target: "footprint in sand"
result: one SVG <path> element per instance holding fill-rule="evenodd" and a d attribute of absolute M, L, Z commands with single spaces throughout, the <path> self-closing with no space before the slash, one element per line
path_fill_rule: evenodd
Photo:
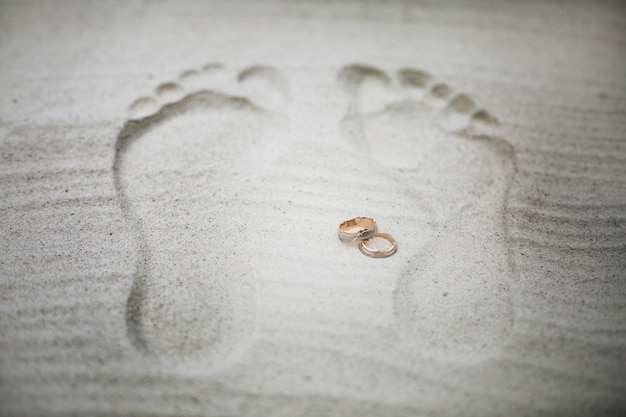
<path fill-rule="evenodd" d="M 221 363 L 252 334 L 255 315 L 255 287 L 251 272 L 254 268 L 245 254 L 250 252 L 248 239 L 235 238 L 258 232 L 254 217 L 249 215 L 248 195 L 257 180 L 281 149 L 281 141 L 288 139 L 288 119 L 281 115 L 289 95 L 287 82 L 275 68 L 258 66 L 236 73 L 212 63 L 198 70 L 184 71 L 177 80 L 159 85 L 152 96 L 140 98 L 130 106 L 130 117 L 118 136 L 114 168 L 116 187 L 123 209 L 134 224 L 138 242 L 139 259 L 127 305 L 126 319 L 129 337 L 138 349 L 177 362 L 189 362 L 211 367 Z"/>
<path fill-rule="evenodd" d="M 434 229 L 429 242 L 411 255 L 397 283 L 393 296 L 395 325 L 407 349 L 450 360 L 472 361 L 484 359 L 495 354 L 501 348 L 512 325 L 509 285 L 513 272 L 505 246 L 507 195 L 516 171 L 514 148 L 498 134 L 499 122 L 488 113 L 477 106 L 472 98 L 437 80 L 426 72 L 413 69 L 400 70 L 392 77 L 377 68 L 354 65 L 343 68 L 338 79 L 350 97 L 349 106 L 341 125 L 344 137 L 370 157 L 381 172 L 412 189 L 416 207 L 428 207 Z M 412 233 L 419 235 L 421 230 L 414 226 Z"/>

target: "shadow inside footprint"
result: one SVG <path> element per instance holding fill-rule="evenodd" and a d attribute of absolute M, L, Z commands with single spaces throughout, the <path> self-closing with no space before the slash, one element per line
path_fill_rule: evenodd
<path fill-rule="evenodd" d="M 178 100 L 165 104 L 155 113 L 126 123 L 118 138 L 114 170 L 118 196 L 136 231 L 140 256 L 127 306 L 128 335 L 139 350 L 178 362 L 192 362 L 209 368 L 218 366 L 253 333 L 255 319 L 255 289 L 251 274 L 253 260 L 246 256 L 253 241 L 240 237 L 251 236 L 255 226 L 246 197 L 277 152 L 288 128 L 287 120 L 277 113 L 267 111 L 245 96 L 244 90 L 238 95 L 210 90 L 196 89 Z M 262 95 L 263 75 L 273 75 L 265 85 L 267 95 L 277 95 L 272 87 L 278 72 L 264 68 L 256 76 L 248 70 L 246 78 L 255 78 L 255 92 Z M 232 91 L 243 88 L 243 80 L 235 76 Z M 197 73 L 185 72 L 181 80 L 193 80 Z"/>
<path fill-rule="evenodd" d="M 469 363 L 494 355 L 501 347 L 512 324 L 512 317 L 508 285 L 513 273 L 506 248 L 506 223 L 504 215 L 508 193 L 515 171 L 515 154 L 512 147 L 497 134 L 497 121 L 485 111 L 477 108 L 473 100 L 465 94 L 458 94 L 447 84 L 435 82 L 434 77 L 423 71 L 412 69 L 399 71 L 394 79 L 380 69 L 358 65 L 343 68 L 338 79 L 348 94 L 349 104 L 342 126 L 343 136 L 370 156 L 377 170 L 413 189 L 418 199 L 411 204 L 429 207 L 435 231 L 427 247 L 415 253 L 399 279 L 394 294 L 394 310 L 396 325 L 401 336 L 411 348 L 432 357 Z"/>

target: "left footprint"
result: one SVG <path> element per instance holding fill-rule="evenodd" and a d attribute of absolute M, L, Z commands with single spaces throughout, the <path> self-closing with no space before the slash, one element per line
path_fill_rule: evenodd
<path fill-rule="evenodd" d="M 275 68 L 257 65 L 236 73 L 213 64 L 200 69 L 182 72 L 177 81 L 163 83 L 156 88 L 154 96 L 138 98 L 130 107 L 130 115 L 117 140 L 114 169 L 117 192 L 122 208 L 134 228 L 138 244 L 138 260 L 132 288 L 127 301 L 126 322 L 130 339 L 138 350 L 175 361 L 211 368 L 225 362 L 230 353 L 245 345 L 254 328 L 256 294 L 250 265 L 245 255 L 251 242 L 244 237 L 252 235 L 255 225 L 246 197 L 289 137 L 289 120 L 282 112 L 289 95 L 287 82 Z"/>

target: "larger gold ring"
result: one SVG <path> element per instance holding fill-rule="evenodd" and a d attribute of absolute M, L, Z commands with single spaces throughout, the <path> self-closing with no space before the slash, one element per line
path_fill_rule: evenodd
<path fill-rule="evenodd" d="M 377 231 L 377 226 L 376 222 L 373 218 L 365 217 L 358 217 L 345 221 L 339 225 L 339 230 L 338 234 L 341 241 L 350 244 L 356 244 L 373 236 Z"/>
<path fill-rule="evenodd" d="M 386 233 L 374 233 L 368 241 L 360 241 L 359 248 L 362 253 L 368 256 L 376 258 L 385 258 L 390 256 L 397 252 L 397 245 L 394 238 L 390 235 Z M 371 241 L 376 238 L 382 238 L 388 241 L 391 245 L 387 248 L 380 250 L 371 248 L 367 246 L 367 242 Z"/>

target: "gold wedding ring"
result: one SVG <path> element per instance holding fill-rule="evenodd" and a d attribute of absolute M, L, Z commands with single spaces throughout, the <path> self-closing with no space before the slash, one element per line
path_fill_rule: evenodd
<path fill-rule="evenodd" d="M 372 237 L 377 231 L 377 226 L 376 222 L 373 218 L 365 217 L 358 217 L 345 221 L 339 225 L 339 230 L 338 234 L 341 241 L 348 244 L 357 244 Z"/>
<path fill-rule="evenodd" d="M 385 258 L 390 256 L 394 254 L 397 250 L 397 245 L 394 238 L 390 234 L 384 233 L 374 233 L 368 240 L 364 240 L 360 242 L 359 247 L 360 251 L 364 254 L 371 257 L 376 258 Z M 384 249 L 373 249 L 366 245 L 376 238 L 381 238 L 387 240 L 391 245 Z"/>

